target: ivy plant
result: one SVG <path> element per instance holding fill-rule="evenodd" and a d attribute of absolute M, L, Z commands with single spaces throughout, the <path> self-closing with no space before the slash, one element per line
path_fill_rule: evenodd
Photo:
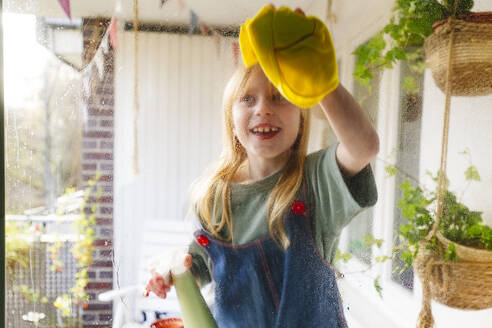
<path fill-rule="evenodd" d="M 12 280 L 15 273 L 15 269 L 17 265 L 26 268 L 28 264 L 29 256 L 29 248 L 30 246 L 29 241 L 25 237 L 30 234 L 29 227 L 27 224 L 21 222 L 11 221 L 7 221 L 5 225 L 6 233 L 5 246 L 6 250 L 5 255 L 7 273 Z"/>
<path fill-rule="evenodd" d="M 437 200 L 435 192 L 428 192 L 421 187 L 413 184 L 407 179 L 398 186 L 402 192 L 402 197 L 397 201 L 397 206 L 406 222 L 400 226 L 398 236 L 401 243 L 393 248 L 391 255 L 377 256 L 373 264 L 384 262 L 393 259 L 395 254 L 399 254 L 400 258 L 404 263 L 403 267 L 395 269 L 403 272 L 412 266 L 420 250 L 419 247 L 433 227 Z M 451 242 L 446 249 L 440 249 L 437 238 L 433 237 L 425 244 L 426 248 L 431 250 L 446 261 L 459 261 L 456 251 L 456 244 L 492 251 L 492 228 L 484 223 L 481 212 L 470 210 L 467 206 L 460 202 L 455 194 L 449 190 L 449 180 L 446 180 L 446 190 L 444 196 L 443 213 L 439 223 L 439 232 Z M 470 183 L 481 179 L 477 168 L 471 164 L 471 156 L 469 150 L 465 149 L 461 154 L 468 156 L 469 166 L 464 172 L 466 181 Z M 367 234 L 356 244 L 362 248 L 381 247 L 385 241 L 381 239 L 376 239 L 372 234 Z M 347 262 L 352 258 L 351 252 L 343 253 L 338 249 L 334 259 L 334 264 L 340 261 Z M 398 169 L 391 165 L 387 165 L 386 170 L 388 177 L 398 173 Z M 374 280 L 374 286 L 378 294 L 382 297 L 382 289 L 377 276 Z M 428 172 L 426 173 L 437 183 L 438 177 Z M 370 266 L 362 272 L 370 270 Z"/>
<path fill-rule="evenodd" d="M 73 317 L 73 306 L 80 306 L 86 308 L 89 297 L 85 290 L 89 280 L 88 269 L 93 265 L 94 242 L 96 238 L 95 226 L 97 209 L 103 190 L 97 183 L 101 177 L 101 173 L 96 173 L 94 177 L 88 181 L 88 186 L 84 191 L 84 199 L 80 207 L 80 214 L 74 222 L 74 228 L 78 237 L 70 249 L 79 270 L 75 274 L 75 283 L 71 288 L 69 293 L 58 295 L 52 304 L 58 310 L 67 325 L 81 327 L 82 323 L 79 318 Z M 32 237 L 40 234 L 39 227 L 25 223 L 12 221 L 6 221 L 6 265 L 9 275 L 13 279 L 16 266 L 28 267 L 29 262 L 29 249 L 32 245 Z M 55 233 L 55 242 L 48 246 L 51 261 L 50 270 L 58 273 L 64 271 L 64 264 L 60 259 L 63 243 Z M 48 297 L 41 295 L 39 291 L 30 288 L 26 285 L 16 285 L 13 289 L 21 294 L 24 299 L 33 304 L 44 304 L 49 302 Z M 69 194 L 76 189 L 68 187 L 64 194 Z M 92 206 L 87 207 L 90 201 Z"/>
<path fill-rule="evenodd" d="M 492 251 L 492 228 L 484 223 L 481 212 L 471 210 L 464 204 L 458 201 L 457 196 L 447 188 L 444 194 L 442 216 L 439 222 L 439 230 L 443 236 L 452 241 L 441 256 L 446 260 L 451 261 L 459 260 L 456 251 L 455 243 Z M 400 209 L 403 217 L 407 222 L 400 227 L 399 234 L 404 240 L 401 257 L 406 264 L 404 270 L 412 265 L 419 251 L 419 242 L 424 240 L 433 226 L 435 217 L 436 197 L 434 191 L 426 195 L 420 186 L 414 186 L 407 180 L 398 187 L 404 192 L 402 197 L 397 204 Z M 465 170 L 465 180 L 470 181 L 480 181 L 480 176 L 475 166 L 471 165 Z M 438 252 L 437 241 L 434 236 L 425 247 Z M 437 181 L 437 176 L 432 176 L 433 181 Z M 462 154 L 469 154 L 465 150 Z M 446 185 L 449 186 L 449 180 Z"/>
<path fill-rule="evenodd" d="M 392 68 L 398 61 L 407 61 L 410 69 L 410 74 L 404 78 L 403 87 L 410 92 L 418 92 L 418 87 L 415 76 L 422 73 L 426 67 L 423 44 L 425 39 L 433 32 L 432 23 L 450 17 L 453 13 L 456 0 L 396 0 L 396 4 L 393 10 L 393 15 L 387 25 L 367 42 L 358 47 L 353 53 L 356 57 L 356 64 L 353 75 L 360 84 L 370 89 L 370 81 L 374 76 L 374 72 L 387 68 Z M 469 13 L 474 4 L 473 0 L 457 0 L 457 6 L 456 15 Z"/>

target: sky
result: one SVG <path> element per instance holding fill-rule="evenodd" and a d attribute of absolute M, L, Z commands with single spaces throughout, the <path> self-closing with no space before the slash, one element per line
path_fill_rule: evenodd
<path fill-rule="evenodd" d="M 50 56 L 49 52 L 41 45 L 36 40 L 35 19 L 34 15 L 3 13 L 4 35 L 4 72 L 5 102 L 7 110 L 22 107 L 36 107 L 37 103 L 35 96 L 40 88 L 42 88 L 42 73 L 46 63 Z"/>

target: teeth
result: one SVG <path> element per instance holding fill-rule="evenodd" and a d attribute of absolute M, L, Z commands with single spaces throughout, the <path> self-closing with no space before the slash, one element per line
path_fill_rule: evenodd
<path fill-rule="evenodd" d="M 258 127 L 260 128 L 255 128 L 254 127 L 253 132 L 268 133 L 271 131 L 273 132 L 277 132 L 279 129 L 275 127 Z"/>

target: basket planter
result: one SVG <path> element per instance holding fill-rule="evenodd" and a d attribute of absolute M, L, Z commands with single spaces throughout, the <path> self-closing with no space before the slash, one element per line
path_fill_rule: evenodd
<path fill-rule="evenodd" d="M 492 12 L 481 12 L 458 16 L 452 23 L 454 30 L 451 84 L 450 95 L 455 96 L 482 96 L 492 93 Z M 436 85 L 445 93 L 445 88 L 449 50 L 449 39 L 451 28 L 446 19 L 433 24 L 434 32 L 424 42 L 426 56 Z"/>
<path fill-rule="evenodd" d="M 492 252 L 490 251 L 463 246 L 455 243 L 456 250 L 459 260 L 458 262 L 446 262 L 441 259 L 436 259 L 433 255 L 431 251 L 425 249 L 425 245 L 421 245 L 420 250 L 414 265 L 415 270 L 419 278 L 422 282 L 426 281 L 430 286 L 431 296 L 433 300 L 450 307 L 467 310 L 478 310 L 492 308 Z M 439 241 L 446 249 L 451 241 L 447 239 L 439 233 L 436 234 Z M 430 271 L 430 276 L 426 277 L 425 270 L 428 263 L 433 260 Z"/>

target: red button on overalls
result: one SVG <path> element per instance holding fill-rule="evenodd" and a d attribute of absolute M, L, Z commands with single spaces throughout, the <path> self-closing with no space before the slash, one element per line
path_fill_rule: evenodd
<path fill-rule="evenodd" d="M 292 212 L 296 214 L 304 214 L 305 212 L 305 207 L 304 203 L 300 201 L 297 201 L 293 203 L 292 208 Z"/>
<path fill-rule="evenodd" d="M 196 238 L 196 239 L 198 243 L 202 246 L 208 246 L 210 241 L 209 240 L 206 236 L 202 235 L 201 235 Z"/>

